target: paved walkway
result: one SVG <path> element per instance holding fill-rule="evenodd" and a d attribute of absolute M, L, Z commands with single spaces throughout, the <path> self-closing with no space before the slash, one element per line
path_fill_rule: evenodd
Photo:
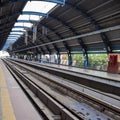
<path fill-rule="evenodd" d="M 0 120 L 43 120 L 41 116 L 36 110 L 33 105 L 29 100 L 28 98 L 23 91 L 16 81 L 10 73 L 6 67 L 3 63 L 1 59 L 0 61 Z"/>
<path fill-rule="evenodd" d="M 14 112 L 12 106 L 10 98 L 8 91 L 8 90 L 4 76 L 4 71 L 3 73 L 1 62 L 0 63 L 0 120 L 16 120 Z"/>

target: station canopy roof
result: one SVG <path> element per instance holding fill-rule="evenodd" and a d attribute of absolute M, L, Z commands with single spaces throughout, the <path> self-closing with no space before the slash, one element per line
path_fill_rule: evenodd
<path fill-rule="evenodd" d="M 64 52 L 81 53 L 85 54 L 90 53 L 112 53 L 112 52 L 116 53 L 120 52 L 120 0 L 91 0 L 76 0 L 30 0 L 32 1 L 24 0 L 2 0 L 0 4 L 0 49 L 6 50 L 6 49 L 13 52 L 34 51 L 45 54 L 57 53 Z M 37 25 L 37 38 L 34 43 L 33 40 L 32 35 L 28 35 L 28 44 L 25 43 L 26 35 L 26 31 L 33 30 L 33 25 Z"/>

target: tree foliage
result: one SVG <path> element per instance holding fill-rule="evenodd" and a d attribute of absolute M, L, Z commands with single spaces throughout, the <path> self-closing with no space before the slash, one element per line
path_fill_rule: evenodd
<path fill-rule="evenodd" d="M 107 54 L 89 54 L 88 56 L 89 66 L 88 67 L 93 69 L 106 70 L 108 61 L 108 57 Z M 74 54 L 73 56 L 73 60 L 76 61 L 76 66 L 83 67 L 84 65 L 84 58 L 82 54 Z"/>
<path fill-rule="evenodd" d="M 89 67 L 92 68 L 97 69 L 106 70 L 108 62 L 108 58 L 107 54 L 90 54 L 89 56 L 88 54 L 89 60 Z"/>
<path fill-rule="evenodd" d="M 84 67 L 84 58 L 82 54 L 73 54 L 73 60 L 76 61 L 76 66 L 83 67 Z"/>

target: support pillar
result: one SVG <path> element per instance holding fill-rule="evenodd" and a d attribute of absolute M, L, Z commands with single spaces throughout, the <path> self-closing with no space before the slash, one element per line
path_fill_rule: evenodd
<path fill-rule="evenodd" d="M 68 65 L 71 66 L 72 66 L 72 62 L 73 62 L 71 53 L 68 53 Z"/>
<path fill-rule="evenodd" d="M 41 54 L 38 54 L 38 62 L 41 62 Z"/>
<path fill-rule="evenodd" d="M 57 54 L 58 63 L 59 65 L 61 61 L 61 57 L 60 53 Z"/>
<path fill-rule="evenodd" d="M 88 55 L 86 54 L 84 54 L 84 68 L 88 68 Z"/>

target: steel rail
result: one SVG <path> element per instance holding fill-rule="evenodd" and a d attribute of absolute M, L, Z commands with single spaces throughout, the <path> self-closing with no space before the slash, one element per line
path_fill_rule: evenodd
<path fill-rule="evenodd" d="M 48 109 L 49 109 L 53 112 L 54 116 L 58 117 L 58 120 L 60 119 L 65 120 L 83 120 L 83 118 L 81 118 L 81 117 L 77 115 L 72 111 L 64 105 L 59 101 L 52 96 L 46 91 L 42 88 L 36 83 L 34 82 L 29 78 L 22 74 L 24 73 L 18 70 L 20 69 L 18 69 L 12 64 L 7 61 L 4 60 L 4 61 L 13 71 L 25 84 L 42 102 L 46 105 L 47 105 Z M 45 115 L 46 118 L 48 118 L 44 120 L 48 120 L 47 119 L 49 120 L 49 116 Z M 39 109 L 41 108 L 36 108 Z M 36 104 L 35 102 L 34 104 Z"/>
<path fill-rule="evenodd" d="M 108 109 L 114 111 L 118 111 L 116 112 L 120 113 L 120 109 L 115 107 L 115 106 L 109 104 L 105 102 L 91 96 L 86 94 L 85 96 L 85 93 L 79 93 L 81 92 L 77 90 L 75 91 L 76 90 L 72 88 L 64 85 L 61 85 L 64 87 L 65 89 L 65 87 L 71 91 L 77 92 L 76 93 L 81 95 L 88 99 L 91 99 L 89 100 L 93 101 L 101 106 L 101 105 L 105 107 L 102 108 Z M 39 73 L 35 73 L 37 72 L 34 70 L 30 70 L 24 67 L 22 64 L 22 68 L 23 66 L 26 70 L 27 69 L 27 71 L 31 71 L 31 73 L 37 74 L 41 73 L 40 72 L 40 71 L 39 69 Z M 62 84 L 60 83 L 58 83 L 54 81 L 54 83 L 56 83 L 60 85 Z M 16 65 L 18 65 L 17 62 Z M 48 78 L 47 78 L 47 79 L 51 80 Z M 19 63 L 19 65 L 20 65 L 20 64 Z M 46 74 L 46 76 L 47 76 L 47 75 Z M 45 76 L 45 78 L 46 78 L 46 77 Z M 54 79 L 55 79 L 55 78 L 54 77 Z M 52 80 L 52 82 L 53 82 L 53 81 Z"/>

